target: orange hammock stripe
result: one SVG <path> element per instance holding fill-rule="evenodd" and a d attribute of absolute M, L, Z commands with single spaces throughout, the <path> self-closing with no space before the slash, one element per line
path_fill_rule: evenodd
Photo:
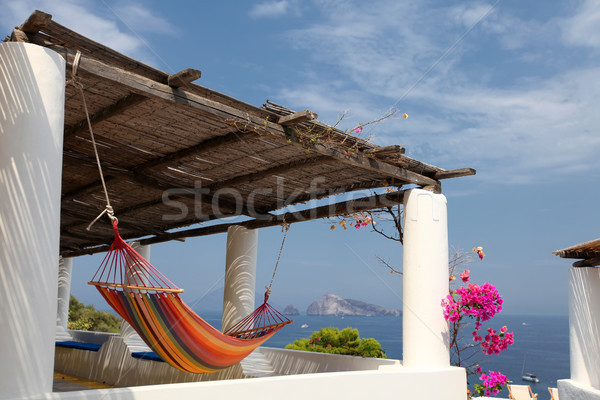
<path fill-rule="evenodd" d="M 187 372 L 196 373 L 214 372 L 228 367 L 242 360 L 284 326 L 291 321 L 267 304 L 268 295 L 265 295 L 265 302 L 252 313 L 225 333 L 220 332 L 205 321 L 186 305 L 178 295 L 182 291 L 145 260 L 118 235 L 116 220 L 113 224 L 116 239 L 89 285 L 94 285 L 110 306 L 126 321 L 132 326 L 151 349 L 165 361 L 176 368 Z"/>

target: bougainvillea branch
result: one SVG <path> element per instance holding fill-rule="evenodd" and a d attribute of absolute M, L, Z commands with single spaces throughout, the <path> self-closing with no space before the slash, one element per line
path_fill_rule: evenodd
<path fill-rule="evenodd" d="M 455 365 L 461 366 L 467 369 L 467 375 L 480 375 L 478 379 L 483 382 L 474 385 L 474 391 L 480 395 L 495 396 L 508 383 L 507 377 L 498 372 L 491 371 L 487 374 L 483 374 L 481 367 L 477 364 L 466 365 L 477 352 L 472 351 L 465 359 L 464 354 L 469 349 L 474 350 L 479 348 L 484 355 L 491 355 L 498 354 L 514 343 L 514 335 L 505 325 L 498 331 L 491 328 L 487 328 L 487 333 L 484 337 L 480 333 L 483 323 L 491 319 L 502 310 L 503 301 L 496 288 L 487 282 L 481 285 L 470 282 L 470 269 L 465 269 L 459 273 L 460 280 L 468 285 L 454 289 L 450 288 L 449 294 L 442 301 L 444 317 L 451 325 L 450 347 L 453 352 Z M 465 340 L 458 335 L 461 328 L 467 325 L 466 320 L 475 320 L 474 329 L 471 334 L 473 340 L 465 345 Z M 477 253 L 478 257 L 483 260 L 484 255 L 482 247 L 477 247 L 472 250 Z M 456 279 L 454 270 L 451 271 L 450 282 Z"/>

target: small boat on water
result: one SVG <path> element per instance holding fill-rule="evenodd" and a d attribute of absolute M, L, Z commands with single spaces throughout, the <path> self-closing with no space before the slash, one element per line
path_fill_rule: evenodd
<path fill-rule="evenodd" d="M 535 377 L 537 376 L 530 373 L 525 373 L 522 375 L 522 379 L 526 381 L 534 382 L 535 383 L 540 383 L 539 378 Z"/>
<path fill-rule="evenodd" d="M 525 366 L 526 356 L 525 354 L 522 370 L 522 380 L 523 380 L 535 383 L 539 383 L 540 381 L 537 377 L 537 376 L 533 374 L 528 372 L 526 374 L 525 370 Z"/>
<path fill-rule="evenodd" d="M 301 328 L 308 328 L 309 325 L 307 324 L 303 324 L 302 323 Z"/>

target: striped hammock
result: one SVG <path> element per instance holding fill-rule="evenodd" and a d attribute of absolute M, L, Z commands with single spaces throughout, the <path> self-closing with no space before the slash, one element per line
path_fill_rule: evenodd
<path fill-rule="evenodd" d="M 242 360 L 284 326 L 292 322 L 268 304 L 268 293 L 266 293 L 264 303 L 248 316 L 223 333 L 214 328 L 195 313 L 183 302 L 179 295 L 184 290 L 177 287 L 125 242 L 119 235 L 116 220 L 113 224 L 115 240 L 95 275 L 89 283 L 95 286 L 106 301 L 121 317 L 131 325 L 150 348 L 167 363 L 183 371 L 194 373 L 214 372 L 228 367 Z"/>

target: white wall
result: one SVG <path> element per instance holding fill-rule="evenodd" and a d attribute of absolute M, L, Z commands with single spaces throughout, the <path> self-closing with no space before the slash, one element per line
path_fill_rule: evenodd
<path fill-rule="evenodd" d="M 569 273 L 569 317 L 570 357 L 571 379 L 581 384 L 600 390 L 600 267 L 585 267 L 583 268 L 570 268 Z"/>
<path fill-rule="evenodd" d="M 260 347 L 256 350 L 264 355 L 271 365 L 275 373 L 285 375 L 329 372 L 377 370 L 382 366 L 400 366 L 400 360 L 373 358 L 366 358 L 344 355 L 338 355 L 314 352 L 282 349 L 264 347 Z"/>
<path fill-rule="evenodd" d="M 591 387 L 586 385 L 583 385 L 571 379 L 565 379 L 563 380 L 558 380 L 557 383 L 559 394 L 560 400 L 600 400 L 600 390 Z"/>
<path fill-rule="evenodd" d="M 387 399 L 450 400 L 466 400 L 466 381 L 464 369 L 453 367 L 439 369 L 421 370 L 412 368 L 392 367 L 386 370 L 370 371 L 336 372 L 237 380 L 134 387 L 118 389 L 93 390 L 80 392 L 56 393 L 42 398 L 47 399 L 68 399 L 103 400 L 109 398 L 113 400 L 162 400 L 166 398 L 174 398 L 178 400 L 223 399 L 263 400 L 268 397 L 290 400 L 342 399 L 347 400 Z"/>
<path fill-rule="evenodd" d="M 0 307 L 0 398 L 24 397 L 51 391 L 52 387 L 57 301 L 60 208 L 65 86 L 65 60 L 53 51 L 30 43 L 0 43 L 0 291 L 4 295 Z"/>

